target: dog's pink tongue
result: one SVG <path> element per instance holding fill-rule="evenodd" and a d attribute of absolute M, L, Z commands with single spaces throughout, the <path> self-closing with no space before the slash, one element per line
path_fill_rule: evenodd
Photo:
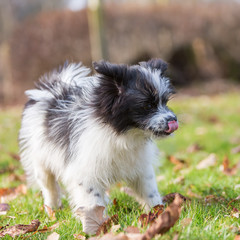
<path fill-rule="evenodd" d="M 178 128 L 178 122 L 176 121 L 172 121 L 168 122 L 168 125 L 169 129 L 165 131 L 168 133 L 171 133 L 177 130 Z"/>

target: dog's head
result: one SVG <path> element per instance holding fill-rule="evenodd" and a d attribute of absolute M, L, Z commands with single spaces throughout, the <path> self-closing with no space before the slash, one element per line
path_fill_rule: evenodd
<path fill-rule="evenodd" d="M 160 59 L 154 59 L 147 62 L 141 62 L 137 65 L 129 66 L 121 64 L 113 64 L 103 61 L 93 63 L 94 68 L 98 74 L 96 75 L 99 79 L 99 85 L 95 90 L 94 103 L 97 115 L 99 119 L 106 124 L 110 124 L 114 128 L 117 133 L 122 133 L 133 128 L 137 128 L 153 134 L 158 137 L 166 136 L 178 129 L 178 123 L 175 114 L 167 108 L 167 103 L 172 94 L 174 94 L 174 90 L 168 78 L 163 75 L 167 69 L 167 64 Z"/>

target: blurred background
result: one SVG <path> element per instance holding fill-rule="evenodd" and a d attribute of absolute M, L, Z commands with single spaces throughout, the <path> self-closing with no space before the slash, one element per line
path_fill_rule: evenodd
<path fill-rule="evenodd" d="M 111 62 L 133 64 L 152 58 L 161 58 L 169 63 L 169 74 L 177 88 L 181 88 L 191 94 L 203 93 L 207 94 L 239 88 L 240 74 L 240 1 L 228 0 L 134 0 L 17 0 L 0 0 L 0 105 L 19 104 L 25 101 L 24 90 L 31 88 L 42 74 L 55 68 L 67 61 L 81 61 L 90 67 L 93 60 L 105 59 Z"/>

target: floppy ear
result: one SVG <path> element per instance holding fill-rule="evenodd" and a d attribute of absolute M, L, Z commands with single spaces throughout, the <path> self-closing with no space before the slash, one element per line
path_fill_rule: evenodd
<path fill-rule="evenodd" d="M 168 68 L 168 64 L 161 59 L 152 59 L 146 62 L 140 62 L 139 64 L 144 67 L 147 68 L 155 69 L 157 70 L 161 70 L 162 75 L 167 69 Z"/>
<path fill-rule="evenodd" d="M 117 84 L 121 85 L 123 82 L 127 77 L 127 75 L 129 68 L 127 65 L 123 64 L 113 64 L 102 60 L 98 62 L 93 62 L 93 66 L 96 72 L 106 77 L 110 80 L 114 80 Z"/>

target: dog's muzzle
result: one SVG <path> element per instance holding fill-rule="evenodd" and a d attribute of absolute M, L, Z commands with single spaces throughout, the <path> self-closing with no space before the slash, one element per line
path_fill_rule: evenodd
<path fill-rule="evenodd" d="M 174 120 L 170 121 L 168 123 L 168 129 L 164 131 L 167 133 L 172 133 L 178 129 L 178 122 Z"/>

